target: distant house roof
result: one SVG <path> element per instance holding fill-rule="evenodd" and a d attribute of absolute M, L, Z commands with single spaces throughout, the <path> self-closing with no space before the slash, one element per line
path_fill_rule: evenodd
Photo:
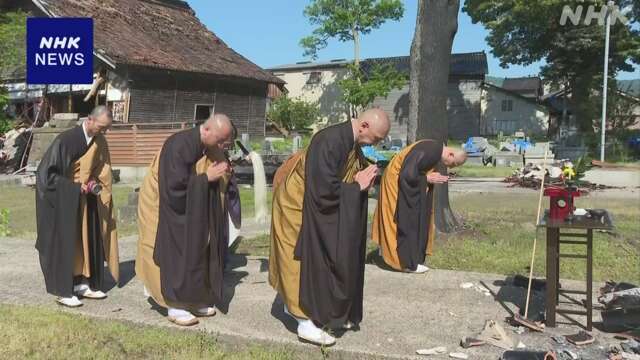
<path fill-rule="evenodd" d="M 488 71 L 486 52 L 474 52 L 472 53 L 462 53 L 452 54 L 450 65 L 450 75 L 480 75 L 484 76 Z M 344 59 L 339 59 L 322 62 L 301 62 L 294 64 L 279 65 L 268 69 L 273 72 L 297 70 L 307 70 L 327 68 L 341 67 L 353 61 Z M 395 57 L 373 58 L 361 60 L 361 67 L 365 73 L 371 70 L 375 64 L 392 65 L 399 71 L 408 73 L 410 68 L 410 56 L 397 56 Z"/>
<path fill-rule="evenodd" d="M 548 104 L 542 103 L 537 101 L 537 99 L 524 95 L 517 91 L 507 89 L 501 86 L 498 86 L 490 82 L 485 81 L 484 85 L 485 89 L 493 89 L 509 95 L 518 98 L 536 105 L 542 108 L 548 109 Z"/>
<path fill-rule="evenodd" d="M 282 80 L 272 75 L 233 50 L 199 21 L 194 12 L 185 1 L 177 0 L 32 0 L 46 15 L 53 17 L 90 17 L 94 19 L 94 54 L 116 64 L 135 65 L 187 72 L 210 74 L 249 79 L 281 84 Z"/>
<path fill-rule="evenodd" d="M 541 96 L 542 88 L 542 81 L 538 76 L 530 77 L 504 78 L 486 76 L 485 82 L 502 88 L 506 90 L 512 91 L 526 96 L 525 94 L 535 94 L 537 98 L 537 96 Z"/>
<path fill-rule="evenodd" d="M 635 102 L 640 102 L 640 79 L 635 79 L 633 80 L 616 80 L 617 88 L 618 88 L 617 93 L 622 95 Z M 558 112 L 562 111 L 565 104 L 569 112 L 571 112 L 571 103 L 567 102 L 565 103 L 563 98 L 565 93 L 565 89 L 561 89 L 549 93 L 543 97 L 543 101 L 549 105 L 553 109 Z M 572 96 L 570 87 L 567 91 L 568 97 Z"/>
<path fill-rule="evenodd" d="M 320 62 L 304 61 L 299 62 L 292 64 L 285 64 L 272 67 L 266 70 L 274 72 L 282 71 L 299 70 L 312 69 L 327 68 L 342 67 L 351 62 L 345 59 L 335 59 L 333 60 Z"/>
<path fill-rule="evenodd" d="M 487 57 L 485 52 L 475 52 L 471 53 L 457 53 L 451 54 L 450 65 L 450 75 L 467 76 L 483 76 L 488 73 Z M 391 65 L 395 67 L 397 71 L 409 73 L 410 69 L 410 56 L 399 56 L 397 57 L 373 58 L 363 60 L 360 65 L 366 74 L 377 64 L 384 65 Z"/>

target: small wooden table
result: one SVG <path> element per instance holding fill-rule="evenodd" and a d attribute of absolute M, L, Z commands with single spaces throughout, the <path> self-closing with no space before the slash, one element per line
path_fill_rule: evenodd
<path fill-rule="evenodd" d="M 592 274 L 593 230 L 613 230 L 613 225 L 609 213 L 605 210 L 596 210 L 603 213 L 601 218 L 585 216 L 574 216 L 572 221 L 549 220 L 549 211 L 545 209 L 545 215 L 538 226 L 546 228 L 546 327 L 556 327 L 556 314 L 586 315 L 587 319 L 586 329 L 592 331 L 592 285 L 593 281 Z M 560 258 L 586 259 L 586 291 L 566 290 L 560 290 L 559 273 Z M 574 304 L 585 307 L 586 311 L 558 308 L 560 294 L 586 295 L 586 303 L 582 303 L 572 298 L 567 296 Z M 560 244 L 574 244 L 585 245 L 587 254 L 565 254 L 560 252 Z M 585 240 L 577 240 L 581 238 Z"/>

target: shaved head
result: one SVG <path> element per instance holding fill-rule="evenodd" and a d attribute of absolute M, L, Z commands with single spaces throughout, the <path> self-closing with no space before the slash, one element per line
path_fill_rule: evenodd
<path fill-rule="evenodd" d="M 223 148 L 225 144 L 232 140 L 234 133 L 234 127 L 231 121 L 227 115 L 219 113 L 213 115 L 201 125 L 201 139 L 204 145 L 208 147 L 218 147 Z"/>
<path fill-rule="evenodd" d="M 467 158 L 467 154 L 464 150 L 452 148 L 444 145 L 442 155 L 442 160 L 443 164 L 449 168 L 453 168 L 461 165 L 465 163 Z"/>
<path fill-rule="evenodd" d="M 90 136 L 94 136 L 100 133 L 103 133 L 112 126 L 112 113 L 105 105 L 101 105 L 94 108 L 85 121 L 85 127 L 87 132 Z"/>
<path fill-rule="evenodd" d="M 233 127 L 231 121 L 228 116 L 224 114 L 219 113 L 213 115 L 206 120 L 203 125 L 210 128 L 215 131 L 225 131 L 232 130 Z"/>
<path fill-rule="evenodd" d="M 388 116 L 384 110 L 377 108 L 373 108 L 363 112 L 357 119 L 353 121 L 355 138 L 359 144 L 364 144 L 373 145 L 385 139 L 390 129 L 390 121 Z"/>

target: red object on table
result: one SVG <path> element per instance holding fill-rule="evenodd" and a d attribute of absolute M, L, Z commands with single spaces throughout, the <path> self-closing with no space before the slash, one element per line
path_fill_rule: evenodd
<path fill-rule="evenodd" d="M 549 218 L 553 220 L 558 220 L 562 221 L 566 220 L 569 215 L 572 215 L 575 210 L 573 198 L 581 195 L 578 190 L 574 188 L 549 187 L 544 190 L 544 195 L 550 197 L 550 205 Z"/>

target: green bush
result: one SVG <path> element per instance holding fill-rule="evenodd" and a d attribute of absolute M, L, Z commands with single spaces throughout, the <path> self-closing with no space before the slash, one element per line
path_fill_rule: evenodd
<path fill-rule="evenodd" d="M 273 101 L 267 114 L 268 118 L 279 126 L 289 131 L 302 130 L 308 127 L 319 120 L 321 116 L 319 106 L 315 103 L 310 103 L 298 98 L 290 98 L 284 94 Z"/>
<path fill-rule="evenodd" d="M 11 233 L 9 227 L 9 215 L 10 213 L 8 209 L 0 209 L 0 236 L 9 236 Z"/>
<path fill-rule="evenodd" d="M 5 109 L 9 102 L 9 98 L 8 97 L 6 88 L 0 86 L 0 136 L 13 128 L 13 122 L 5 116 Z"/>
<path fill-rule="evenodd" d="M 629 140 L 634 136 L 638 136 L 638 130 L 618 129 L 613 131 L 608 131 L 606 134 L 605 161 L 611 163 L 638 161 L 638 154 L 634 154 L 633 150 L 629 146 Z M 585 144 L 587 147 L 589 152 L 589 156 L 595 159 L 600 159 L 600 133 L 594 133 L 585 136 Z"/>

